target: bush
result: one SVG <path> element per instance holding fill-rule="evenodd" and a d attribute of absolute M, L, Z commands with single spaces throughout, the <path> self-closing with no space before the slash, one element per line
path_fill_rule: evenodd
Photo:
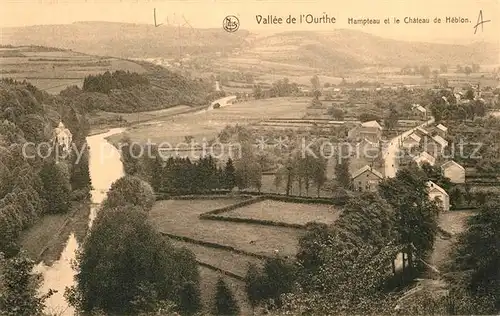
<path fill-rule="evenodd" d="M 155 201 L 154 191 L 148 183 L 135 176 L 124 176 L 113 183 L 103 203 L 103 208 L 108 209 L 126 205 L 128 204 L 139 207 L 145 211 L 149 211 L 152 207 Z"/>

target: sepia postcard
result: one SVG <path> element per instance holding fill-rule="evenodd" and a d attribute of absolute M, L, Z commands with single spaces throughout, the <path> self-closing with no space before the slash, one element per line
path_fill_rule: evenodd
<path fill-rule="evenodd" d="M 0 316 L 199 315 L 497 315 L 500 311 L 500 0 L 354 0 L 350 1 L 304 0 L 0 0 Z"/>

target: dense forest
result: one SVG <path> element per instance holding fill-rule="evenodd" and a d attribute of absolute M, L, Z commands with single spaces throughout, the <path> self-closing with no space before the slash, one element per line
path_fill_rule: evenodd
<path fill-rule="evenodd" d="M 213 88 L 211 82 L 198 79 L 191 79 L 158 66 L 146 64 L 144 66 L 147 70 L 147 74 L 141 74 L 123 71 L 107 72 L 103 74 L 87 76 L 84 80 L 84 84 L 82 89 L 76 86 L 69 87 L 62 91 L 61 95 L 72 98 L 83 111 L 91 113 L 98 111 L 104 111 L 122 113 L 127 113 L 162 109 L 179 105 L 197 106 L 206 104 L 210 101 L 207 96 Z"/>
<path fill-rule="evenodd" d="M 55 97 L 41 91 L 29 83 L 5 79 L 0 82 L 0 217 L 0 249 L 7 257 L 16 255 L 19 250 L 18 238 L 21 232 L 35 223 L 38 219 L 46 214 L 69 212 L 71 199 L 75 197 L 84 198 L 88 196 L 90 183 L 87 152 L 77 164 L 72 163 L 75 158 L 75 153 L 71 151 L 67 157 L 57 156 L 57 152 L 48 146 L 39 146 L 39 152 L 34 152 L 38 144 L 52 144 L 52 130 L 61 121 L 68 126 L 73 135 L 74 149 L 86 147 L 85 140 L 88 130 L 84 113 L 77 111 L 70 101 L 58 96 Z"/>

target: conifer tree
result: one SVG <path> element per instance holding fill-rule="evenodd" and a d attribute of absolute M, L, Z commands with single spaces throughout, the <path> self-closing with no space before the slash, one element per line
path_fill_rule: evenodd
<path fill-rule="evenodd" d="M 213 315 L 222 315 L 227 316 L 234 315 L 238 315 L 240 310 L 234 297 L 230 290 L 222 278 L 219 278 L 216 287 L 215 302 L 213 310 Z"/>

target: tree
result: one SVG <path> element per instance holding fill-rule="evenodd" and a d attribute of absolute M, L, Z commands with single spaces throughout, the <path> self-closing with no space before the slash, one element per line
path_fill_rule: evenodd
<path fill-rule="evenodd" d="M 300 288 L 292 294 L 285 295 L 283 309 L 290 312 L 289 315 L 301 314 L 305 312 L 312 315 L 379 314 L 386 314 L 392 307 L 395 302 L 386 292 L 386 282 L 392 275 L 390 265 L 401 247 L 395 245 L 394 216 L 393 210 L 384 200 L 372 193 L 366 193 L 359 197 L 351 198 L 346 205 L 341 215 L 334 226 L 329 227 L 323 224 L 311 224 L 307 233 L 299 240 L 299 250 L 297 256 L 299 271 L 297 272 Z"/>
<path fill-rule="evenodd" d="M 54 293 L 51 289 L 48 293 L 41 295 L 37 292 L 42 281 L 42 276 L 39 274 L 33 274 L 34 262 L 29 258 L 25 252 L 21 252 L 16 256 L 6 260 L 1 252 L 0 255 L 0 315 L 5 316 L 14 316 L 21 315 L 40 316 L 44 316 L 45 301 Z"/>
<path fill-rule="evenodd" d="M 271 299 L 277 307 L 281 306 L 281 298 L 282 294 L 288 293 L 292 292 L 295 280 L 296 280 L 296 269 L 292 262 L 288 262 L 285 258 L 275 257 L 266 259 L 263 269 L 262 291 L 264 299 Z"/>
<path fill-rule="evenodd" d="M 466 66 L 464 69 L 464 73 L 468 76 L 472 73 L 472 68 L 470 66 Z"/>
<path fill-rule="evenodd" d="M 424 77 L 425 78 L 429 78 L 430 74 L 431 74 L 431 70 L 429 66 L 428 65 L 424 65 L 420 67 L 418 73 Z"/>
<path fill-rule="evenodd" d="M 313 90 L 320 90 L 321 87 L 319 77 L 316 75 L 315 75 L 310 79 L 311 85 L 312 83 Z"/>
<path fill-rule="evenodd" d="M 91 181 L 89 169 L 89 156 L 88 147 L 85 142 L 82 147 L 81 152 L 79 153 L 73 152 L 72 157 L 72 161 L 71 184 L 72 189 L 75 190 L 84 189 L 89 190 L 91 186 Z"/>
<path fill-rule="evenodd" d="M 40 172 L 40 177 L 43 184 L 43 197 L 47 202 L 49 213 L 65 213 L 69 211 L 70 207 L 70 196 L 71 186 L 68 178 L 59 165 L 52 161 L 45 164 Z"/>
<path fill-rule="evenodd" d="M 139 207 L 145 211 L 149 211 L 152 207 L 155 201 L 155 195 L 153 190 L 148 183 L 135 176 L 125 176 L 113 182 L 105 200 L 104 200 L 102 204 L 103 209 L 113 208 L 127 205 L 128 204 Z"/>
<path fill-rule="evenodd" d="M 398 220 L 395 225 L 398 235 L 397 242 L 405 247 L 404 252 L 408 255 L 410 268 L 413 268 L 414 256 L 421 259 L 425 258 L 433 248 L 435 238 L 438 226 L 437 221 L 439 209 L 435 201 L 429 201 L 427 190 L 427 178 L 424 172 L 420 170 L 417 166 L 410 165 L 409 167 L 398 170 L 396 177 L 385 179 L 379 184 L 379 191 L 381 195 L 392 207 L 395 211 Z"/>
<path fill-rule="evenodd" d="M 344 121 L 344 111 L 341 109 L 336 108 L 332 107 L 330 107 L 327 112 L 330 116 L 336 120 L 342 121 L 343 119 Z"/>
<path fill-rule="evenodd" d="M 473 63 L 471 69 L 472 73 L 478 73 L 480 70 L 480 65 L 478 64 Z"/>
<path fill-rule="evenodd" d="M 213 314 L 216 315 L 229 315 L 227 316 L 235 315 L 239 315 L 240 310 L 234 297 L 230 290 L 222 278 L 219 278 L 216 286 L 215 303 L 214 301 Z"/>
<path fill-rule="evenodd" d="M 350 159 L 348 158 L 340 158 L 337 162 L 335 166 L 335 175 L 337 183 L 343 188 L 348 190 L 352 189 L 352 179 L 349 171 Z"/>
<path fill-rule="evenodd" d="M 441 64 L 440 67 L 440 72 L 443 73 L 447 73 L 448 71 L 448 66 L 445 64 Z"/>
<path fill-rule="evenodd" d="M 256 265 L 252 263 L 253 264 L 249 264 L 245 278 L 245 289 L 247 298 L 253 310 L 255 310 L 255 306 L 256 308 L 263 298 L 262 287 L 263 289 L 263 277 Z"/>
<path fill-rule="evenodd" d="M 260 99 L 264 98 L 264 94 L 265 95 L 260 85 L 254 85 L 253 90 L 253 94 L 256 99 Z"/>
<path fill-rule="evenodd" d="M 399 118 L 399 114 L 396 109 L 396 108 L 392 103 L 389 107 L 388 113 L 384 119 L 384 124 L 387 129 L 390 130 L 394 129 L 397 125 Z"/>
<path fill-rule="evenodd" d="M 235 187 L 236 183 L 236 171 L 231 158 L 230 157 L 226 163 L 223 173 L 223 187 L 227 189 L 232 189 Z"/>
<path fill-rule="evenodd" d="M 179 308 L 180 312 L 184 315 L 193 315 L 197 313 L 202 308 L 201 299 L 201 295 L 199 285 L 193 282 L 187 282 L 182 288 L 180 294 L 179 304 Z"/>
<path fill-rule="evenodd" d="M 194 255 L 186 249 L 176 249 L 151 226 L 147 219 L 147 213 L 140 208 L 131 206 L 124 206 L 105 210 L 99 213 L 89 233 L 77 255 L 75 285 L 66 291 L 66 296 L 68 301 L 78 312 L 87 313 L 100 310 L 107 314 L 115 314 L 124 315 L 155 311 L 158 306 L 158 302 L 171 301 L 179 307 L 182 288 L 188 282 L 199 283 L 199 273 Z"/>
<path fill-rule="evenodd" d="M 500 218 L 499 214 L 500 206 L 500 200 L 497 198 L 493 198 L 483 205 L 478 213 L 468 219 L 467 228 L 464 232 L 460 234 L 452 252 L 451 260 L 446 269 L 450 274 L 452 286 L 461 287 L 473 300 L 482 301 L 483 307 L 488 307 L 489 310 L 482 312 L 486 314 L 496 313 L 500 305 L 500 300 L 498 294 L 500 290 L 500 270 L 498 264 L 500 257 L 500 250 L 497 245 L 500 243 Z"/>
<path fill-rule="evenodd" d="M 125 174 L 130 175 L 137 175 L 141 172 L 140 165 L 139 160 L 140 162 L 141 153 L 142 149 L 140 145 L 131 141 L 130 137 L 124 136 L 121 141 L 120 150 L 121 148 L 121 153 L 124 169 Z"/>

